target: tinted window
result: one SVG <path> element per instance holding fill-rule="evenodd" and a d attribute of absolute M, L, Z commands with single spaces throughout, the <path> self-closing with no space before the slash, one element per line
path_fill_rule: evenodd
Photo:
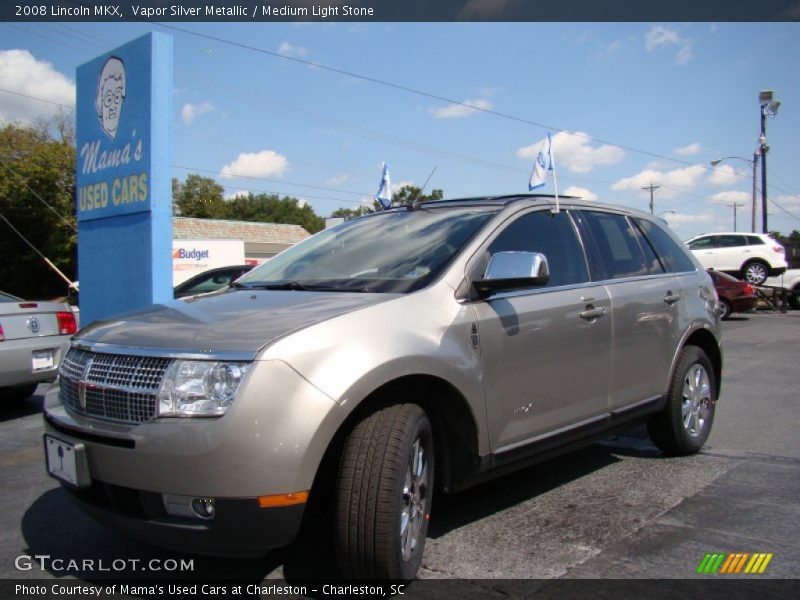
<path fill-rule="evenodd" d="M 586 224 L 594 241 L 595 251 L 599 253 L 600 259 L 601 271 L 597 276 L 602 279 L 611 279 L 640 276 L 650 274 L 635 233 L 625 216 L 621 215 L 586 211 L 584 213 Z"/>
<path fill-rule="evenodd" d="M 552 287 L 589 281 L 584 255 L 573 224 L 568 214 L 564 212 L 555 215 L 546 211 L 538 211 L 521 216 L 505 228 L 489 247 L 490 255 L 503 251 L 514 251 L 537 252 L 545 255 L 549 263 L 550 277 L 547 287 Z"/>
<path fill-rule="evenodd" d="M 664 273 L 665 269 L 651 244 L 644 236 L 641 230 L 633 223 L 632 228 L 644 256 L 646 265 L 650 274 L 657 274 Z"/>
<path fill-rule="evenodd" d="M 749 245 L 763 245 L 766 243 L 760 237 L 756 236 L 746 236 L 748 246 Z"/>
<path fill-rule="evenodd" d="M 720 235 L 714 236 L 716 239 L 716 246 L 723 248 L 746 246 L 745 237 L 740 235 Z"/>
<path fill-rule="evenodd" d="M 714 238 L 707 236 L 705 237 L 699 238 L 689 243 L 689 247 L 693 250 L 697 250 L 706 249 L 717 247 L 714 242 Z"/>
<path fill-rule="evenodd" d="M 650 221 L 643 219 L 636 219 L 637 224 L 640 226 L 646 237 L 659 256 L 664 266 L 668 272 L 683 272 L 696 270 L 694 263 L 687 254 L 683 247 L 679 244 L 663 229 L 658 225 Z"/>

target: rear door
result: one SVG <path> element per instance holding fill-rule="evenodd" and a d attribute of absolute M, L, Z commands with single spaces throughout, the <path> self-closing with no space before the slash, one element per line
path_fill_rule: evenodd
<path fill-rule="evenodd" d="M 474 304 L 479 320 L 480 349 L 485 385 L 487 417 L 492 448 L 499 457 L 509 458 L 518 450 L 524 450 L 549 434 L 601 417 L 607 413 L 608 374 L 611 362 L 611 329 L 609 297 L 603 285 L 590 283 L 584 253 L 574 224 L 567 211 L 554 215 L 548 210 L 539 210 L 514 218 L 480 253 L 486 263 L 492 254 L 502 251 L 541 252 L 548 258 L 551 276 L 548 286 L 498 294 Z"/>
<path fill-rule="evenodd" d="M 677 327 L 679 306 L 683 299 L 684 290 L 678 278 L 668 273 L 637 225 L 625 215 L 610 212 L 592 211 L 581 211 L 579 220 L 593 256 L 593 277 L 604 282 L 610 296 L 613 333 L 612 338 L 612 356 L 609 380 L 609 409 L 612 413 L 638 403 L 657 399 L 662 394 L 680 334 Z"/>

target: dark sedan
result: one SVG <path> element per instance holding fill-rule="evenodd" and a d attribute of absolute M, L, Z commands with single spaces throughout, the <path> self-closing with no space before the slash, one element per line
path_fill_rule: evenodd
<path fill-rule="evenodd" d="M 731 276 L 721 272 L 709 270 L 709 273 L 714 283 L 720 302 L 720 313 L 723 320 L 728 319 L 732 313 L 737 313 L 750 311 L 756 307 L 757 300 L 757 296 L 753 287 L 748 283 L 738 280 Z"/>

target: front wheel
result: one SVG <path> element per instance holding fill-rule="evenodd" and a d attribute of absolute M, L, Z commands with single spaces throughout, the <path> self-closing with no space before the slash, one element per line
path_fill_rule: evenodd
<path fill-rule="evenodd" d="M 764 283 L 769 276 L 769 266 L 760 261 L 754 261 L 745 265 L 742 271 L 742 275 L 743 279 L 752 285 L 758 286 Z"/>
<path fill-rule="evenodd" d="M 698 452 L 710 434 L 714 416 L 717 397 L 717 387 L 713 368 L 705 352 L 697 346 L 687 346 L 681 351 L 672 376 L 664 408 L 648 422 L 648 431 L 654 444 L 665 453 L 673 455 L 686 455 Z"/>
<path fill-rule="evenodd" d="M 414 404 L 395 404 L 372 413 L 357 424 L 345 441 L 340 463 L 336 488 L 336 528 L 335 538 L 336 558 L 345 577 L 398 580 L 412 580 L 420 567 L 426 539 L 433 487 L 434 467 L 433 435 L 429 419 L 422 408 Z"/>

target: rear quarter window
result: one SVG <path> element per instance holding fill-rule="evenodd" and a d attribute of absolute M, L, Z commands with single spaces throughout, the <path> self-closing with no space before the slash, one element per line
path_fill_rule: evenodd
<path fill-rule="evenodd" d="M 668 232 L 663 229 L 657 224 L 645 219 L 633 219 L 640 228 L 658 255 L 667 272 L 684 272 L 696 270 L 695 264 L 688 255 L 684 247 L 673 239 Z"/>

